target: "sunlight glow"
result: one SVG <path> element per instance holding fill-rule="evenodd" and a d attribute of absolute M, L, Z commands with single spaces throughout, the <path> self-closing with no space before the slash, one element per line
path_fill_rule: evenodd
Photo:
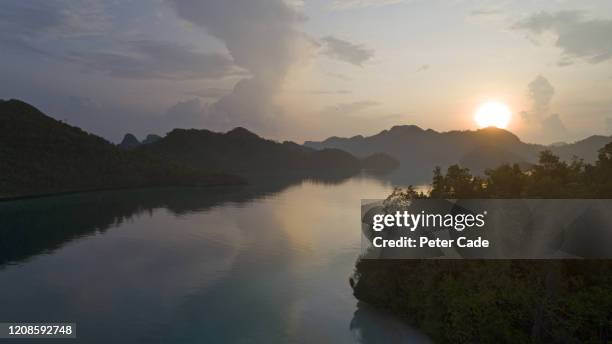
<path fill-rule="evenodd" d="M 489 127 L 495 127 L 505 129 L 509 124 L 512 117 L 510 109 L 504 104 L 500 102 L 496 101 L 488 101 L 479 106 L 479 107 L 475 113 L 474 119 L 478 126 L 482 128 Z"/>

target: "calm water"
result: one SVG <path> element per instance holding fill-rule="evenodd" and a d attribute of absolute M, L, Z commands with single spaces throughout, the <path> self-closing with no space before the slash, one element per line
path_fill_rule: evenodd
<path fill-rule="evenodd" d="M 359 216 L 361 198 L 381 198 L 389 193 L 393 186 L 383 181 L 362 176 L 324 181 L 279 181 L 246 187 L 158 189 L 103 192 L 0 203 L 0 322 L 29 321 L 77 322 L 78 342 L 95 343 L 150 343 L 255 342 L 333 343 L 426 342 L 417 332 L 390 316 L 356 303 L 348 283 L 360 247 Z"/>

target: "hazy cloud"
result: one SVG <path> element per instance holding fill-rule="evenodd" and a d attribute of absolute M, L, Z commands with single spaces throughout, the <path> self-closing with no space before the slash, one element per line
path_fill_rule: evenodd
<path fill-rule="evenodd" d="M 169 42 L 150 40 L 124 42 L 113 51 L 87 52 L 72 53 L 68 58 L 84 67 L 86 71 L 98 71 L 115 77 L 145 79 L 174 79 L 178 80 L 199 79 L 218 79 L 232 74 L 236 74 L 240 71 L 235 67 L 231 58 L 224 54 L 199 52 L 192 47 Z"/>
<path fill-rule="evenodd" d="M 170 107 L 166 112 L 163 121 L 168 130 L 174 128 L 201 128 L 205 122 L 205 118 L 204 116 L 207 110 L 206 104 L 202 103 L 199 98 L 193 98 L 187 100 L 181 101 Z"/>
<path fill-rule="evenodd" d="M 181 18 L 205 29 L 208 33 L 224 42 L 235 64 L 247 70 L 252 76 L 238 82 L 231 93 L 221 98 L 218 102 L 211 104 L 206 114 L 207 122 L 218 129 L 226 129 L 231 126 L 242 125 L 258 130 L 271 131 L 270 125 L 274 122 L 272 118 L 278 116 L 280 111 L 274 104 L 273 98 L 277 94 L 290 67 L 300 58 L 305 55 L 303 49 L 307 49 L 311 42 L 295 26 L 304 20 L 302 13 L 298 13 L 297 7 L 282 0 L 271 0 L 263 1 L 241 0 L 232 1 L 220 0 L 166 0 Z"/>
<path fill-rule="evenodd" d="M 555 141 L 561 141 L 567 138 L 569 133 L 566 127 L 560 118 L 558 114 L 553 114 L 543 119 L 541 123 L 542 137 L 550 142 Z"/>
<path fill-rule="evenodd" d="M 321 40 L 324 44 L 323 53 L 328 56 L 357 66 L 362 66 L 364 62 L 369 60 L 374 56 L 374 51 L 361 44 L 357 44 L 331 36 L 326 36 Z"/>
<path fill-rule="evenodd" d="M 532 106 L 530 110 L 522 112 L 523 118 L 528 122 L 541 121 L 548 113 L 551 101 L 555 93 L 555 89 L 545 77 L 538 75 L 535 79 L 528 84 L 528 96 L 531 100 Z"/>
<path fill-rule="evenodd" d="M 308 91 L 307 93 L 311 94 L 320 95 L 342 95 L 351 94 L 352 92 L 348 90 L 316 90 L 314 91 Z"/>
<path fill-rule="evenodd" d="M 329 72 L 325 73 L 325 74 L 333 78 L 338 79 L 344 81 L 348 81 L 352 80 L 352 78 L 346 75 L 339 73 Z M 612 77 L 611 78 L 612 80 Z"/>
<path fill-rule="evenodd" d="M 190 46 L 169 41 L 149 40 L 129 40 L 124 33 L 117 34 L 112 32 L 112 22 L 108 15 L 103 1 L 87 0 L 81 1 L 59 0 L 37 1 L 23 0 L 25 1 L 7 1 L 0 3 L 0 39 L 3 46 L 14 50 L 48 56 L 80 65 L 85 72 L 93 71 L 100 72 L 116 77 L 144 79 L 175 79 L 179 80 L 209 78 L 216 79 L 239 72 L 232 60 L 227 54 L 201 52 Z M 92 37 L 96 39 L 96 45 L 86 41 Z"/>
<path fill-rule="evenodd" d="M 516 23 L 513 28 L 519 30 L 524 30 L 535 35 L 539 35 L 549 32 L 556 35 L 557 39 L 555 45 L 562 50 L 564 56 L 558 65 L 562 66 L 571 64 L 571 59 L 582 59 L 590 63 L 598 63 L 612 59 L 612 20 L 598 19 L 587 19 L 581 11 L 561 11 L 556 13 L 540 12 L 532 15 Z"/>
<path fill-rule="evenodd" d="M 10 50 L 22 53 L 59 58 L 65 57 L 56 50 L 63 48 L 65 44 L 48 44 L 60 40 L 79 39 L 87 39 L 98 36 L 103 36 L 105 31 L 112 26 L 111 21 L 106 13 L 104 4 L 100 1 L 90 0 L 79 1 L 61 0 L 38 1 L 34 0 L 24 0 L 20 1 L 0 1 L 0 46 L 4 50 Z"/>
<path fill-rule="evenodd" d="M 394 5 L 406 2 L 406 0 L 334 0 L 331 5 L 331 10 L 342 10 L 359 9 L 375 7 L 381 7 L 390 5 Z"/>
<path fill-rule="evenodd" d="M 48 0 L 44 1 L 28 0 L 6 1 L 0 2 L 0 35 L 28 39 L 43 36 L 68 37 L 95 35 L 100 34 L 112 24 L 106 14 L 103 2 L 91 0 L 76 1 L 68 0 Z"/>
<path fill-rule="evenodd" d="M 359 101 L 347 103 L 342 103 L 327 107 L 323 109 L 322 114 L 327 115 L 346 115 L 351 114 L 362 111 L 366 109 L 380 105 L 380 103 L 375 101 L 367 100 Z"/>
<path fill-rule="evenodd" d="M 207 87 L 209 88 L 204 88 L 199 90 L 187 92 L 185 94 L 202 98 L 220 98 L 232 92 L 232 89 L 221 88 L 217 87 Z"/>
<path fill-rule="evenodd" d="M 422 65 L 417 68 L 417 72 L 420 72 L 428 70 L 430 67 L 431 66 L 427 64 L 423 64 L 425 65 Z"/>
<path fill-rule="evenodd" d="M 500 10 L 492 9 L 477 9 L 470 12 L 471 17 L 472 16 L 492 16 L 496 15 L 501 14 L 501 11 Z"/>
<path fill-rule="evenodd" d="M 526 130 L 535 136 L 540 142 L 552 142 L 564 140 L 568 138 L 569 132 L 558 114 L 550 114 L 550 106 L 555 93 L 555 89 L 547 79 L 541 75 L 539 75 L 528 84 L 528 96 L 531 102 L 531 109 L 527 111 L 523 111 L 521 114 L 528 126 Z"/>

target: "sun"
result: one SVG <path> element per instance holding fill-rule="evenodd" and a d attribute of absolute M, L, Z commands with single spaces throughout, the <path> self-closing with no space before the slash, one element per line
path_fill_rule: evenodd
<path fill-rule="evenodd" d="M 476 111 L 474 117 L 474 119 L 477 125 L 482 128 L 489 127 L 495 127 L 503 129 L 507 128 L 510 122 L 512 115 L 510 109 L 504 104 L 500 102 L 496 101 L 489 101 L 480 105 Z"/>

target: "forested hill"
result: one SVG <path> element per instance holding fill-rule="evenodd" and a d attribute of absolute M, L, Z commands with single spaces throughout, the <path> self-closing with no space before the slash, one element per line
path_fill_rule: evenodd
<path fill-rule="evenodd" d="M 597 150 L 612 141 L 612 137 L 600 136 L 593 136 L 574 143 L 551 146 L 524 143 L 513 133 L 502 129 L 488 128 L 476 130 L 438 132 L 431 129 L 425 130 L 415 125 L 399 125 L 372 136 L 366 137 L 360 135 L 349 138 L 332 137 L 320 142 L 309 141 L 304 144 L 315 149 L 330 148 L 341 149 L 360 157 L 377 152 L 383 152 L 401 161 L 404 168 L 416 169 L 420 168 L 429 172 L 436 166 L 444 167 L 456 164 L 469 168 L 472 172 L 480 174 L 487 168 L 494 168 L 503 163 L 520 163 L 524 165 L 536 163 L 540 152 L 544 150 L 549 150 L 565 161 L 571 161 L 574 155 L 588 162 L 594 162 L 597 158 Z"/>
<path fill-rule="evenodd" d="M 240 178 L 227 175 L 213 175 L 201 170 L 163 161 L 135 152 L 123 150 L 97 136 L 86 132 L 77 127 L 71 126 L 47 116 L 34 107 L 24 102 L 16 100 L 0 100 L 0 198 L 30 195 L 98 189 L 167 185 L 196 185 L 229 184 L 244 182 Z"/>
<path fill-rule="evenodd" d="M 327 149 L 317 150 L 286 141 L 281 143 L 263 138 L 244 128 L 239 127 L 225 133 L 212 132 L 208 130 L 186 129 L 175 129 L 160 140 L 146 145 L 139 146 L 136 151 L 161 159 L 200 168 L 218 171 L 229 171 L 246 175 L 254 173 L 302 173 L 307 174 L 339 171 L 348 172 L 357 172 L 363 168 L 371 170 L 382 169 L 391 169 L 397 167 L 397 161 L 385 155 L 377 155 L 368 159 L 361 160 L 348 153 L 338 149 Z"/>

